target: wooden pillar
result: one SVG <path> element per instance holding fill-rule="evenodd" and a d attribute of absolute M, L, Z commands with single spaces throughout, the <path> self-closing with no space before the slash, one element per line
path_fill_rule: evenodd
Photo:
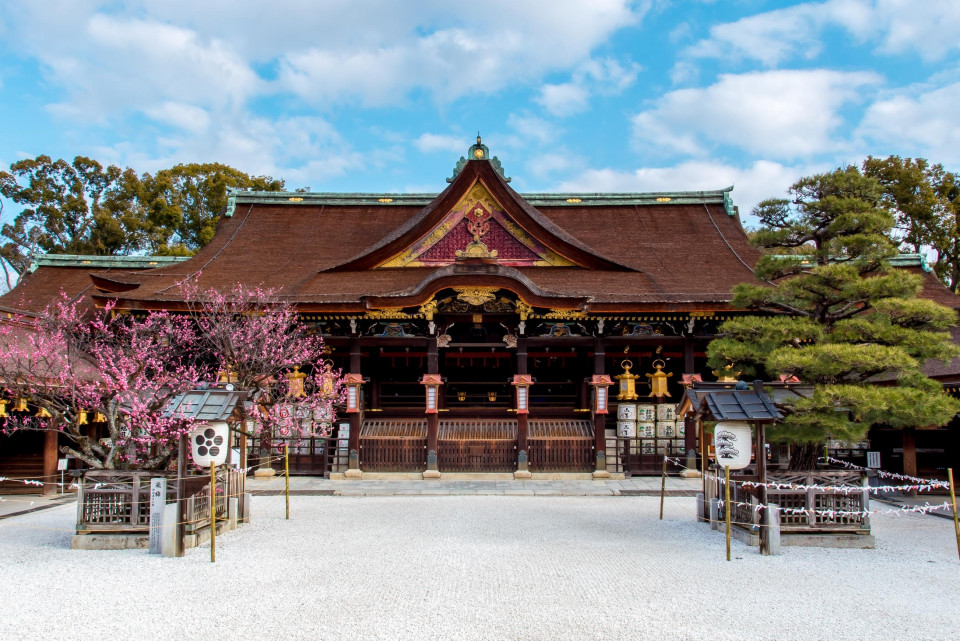
<path fill-rule="evenodd" d="M 359 469 L 358 461 L 353 455 L 355 452 L 359 457 L 361 419 L 362 413 L 362 404 L 361 407 L 361 412 L 349 414 L 350 430 L 348 442 L 348 446 L 350 453 L 350 464 L 351 469 Z M 354 337 L 350 343 L 350 361 L 349 372 L 357 374 L 361 373 L 361 347 L 358 338 Z M 358 398 L 358 405 L 362 402 Z"/>
<path fill-rule="evenodd" d="M 606 414 L 593 414 L 595 444 L 594 451 L 596 464 L 594 474 L 598 478 L 605 478 L 609 476 L 606 465 L 606 436 L 605 432 L 606 420 Z M 594 346 L 594 375 L 605 375 L 605 345 L 602 337 L 597 337 Z M 613 388 L 608 388 L 607 404 L 610 408 L 610 393 Z M 594 393 L 598 392 L 595 387 Z"/>
<path fill-rule="evenodd" d="M 695 374 L 695 356 L 694 341 L 692 337 L 686 336 L 684 339 L 683 347 L 684 351 L 684 373 Z"/>
<path fill-rule="evenodd" d="M 517 469 L 515 473 L 515 479 L 527 479 L 532 478 L 529 468 L 528 457 L 528 441 L 529 429 L 528 414 L 517 413 Z M 516 351 L 516 375 L 528 375 L 528 344 L 526 336 L 518 336 Z M 530 397 L 528 389 L 528 408 Z M 516 390 L 512 390 L 513 395 L 517 394 Z"/>
<path fill-rule="evenodd" d="M 527 337 L 521 336 L 517 340 L 516 369 L 516 373 L 522 375 L 528 374 Z M 526 456 L 528 445 L 528 414 L 518 414 L 518 427 L 517 450 L 519 457 L 521 452 Z"/>
<path fill-rule="evenodd" d="M 426 414 L 427 426 L 427 472 L 438 472 L 439 466 L 437 455 L 438 449 L 438 413 L 430 413 Z M 427 374 L 439 374 L 439 367 L 438 346 L 435 339 L 430 339 L 428 344 L 427 353 Z M 442 388 L 437 391 L 437 405 L 439 409 L 441 404 Z M 434 476 L 439 477 L 439 474 L 425 474 L 423 478 L 429 478 Z"/>
<path fill-rule="evenodd" d="M 903 428 L 902 433 L 903 459 L 903 474 L 916 477 L 918 474 L 916 452 L 916 432 L 915 428 Z"/>
<path fill-rule="evenodd" d="M 59 432 L 56 430 L 46 430 L 44 434 L 43 463 L 43 479 L 45 483 L 43 487 L 43 495 L 52 495 L 57 493 L 57 472 L 58 450 L 58 442 Z"/>

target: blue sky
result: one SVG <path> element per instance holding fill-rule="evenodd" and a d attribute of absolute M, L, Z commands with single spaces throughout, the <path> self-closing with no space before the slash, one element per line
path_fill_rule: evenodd
<path fill-rule="evenodd" d="M 286 178 L 289 188 L 309 186 L 316 191 L 438 191 L 479 130 L 519 191 L 649 191 L 713 189 L 735 184 L 734 199 L 745 215 L 759 199 L 780 195 L 798 177 L 877 155 L 924 157 L 960 171 L 960 2 L 953 0 L 827 0 L 823 2 L 564 0 L 411 1 L 177 0 L 134 2 L 79 0 L 4 0 L 0 14 L 0 165 L 41 154 L 71 159 L 78 154 L 148 172 L 182 162 L 221 161 L 248 172 Z M 8 202 L 4 220 L 16 213 Z"/>

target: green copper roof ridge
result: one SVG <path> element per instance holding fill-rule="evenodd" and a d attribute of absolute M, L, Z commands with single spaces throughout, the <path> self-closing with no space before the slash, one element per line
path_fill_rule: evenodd
<path fill-rule="evenodd" d="M 68 254 L 46 254 L 35 258 L 28 269 L 31 273 L 42 266 L 59 267 L 122 267 L 145 266 L 157 266 L 173 264 L 185 261 L 192 257 L 186 256 L 125 255 L 108 256 Z"/>

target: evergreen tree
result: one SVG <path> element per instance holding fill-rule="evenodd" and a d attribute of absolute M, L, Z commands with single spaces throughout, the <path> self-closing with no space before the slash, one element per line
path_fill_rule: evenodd
<path fill-rule="evenodd" d="M 717 369 L 729 365 L 745 374 L 774 380 L 784 374 L 815 385 L 814 396 L 783 404 L 784 420 L 768 431 L 769 438 L 799 444 L 790 466 L 795 469 L 811 468 L 824 439 L 861 440 L 874 423 L 901 428 L 944 424 L 960 411 L 960 403 L 943 393 L 940 384 L 922 374 L 921 367 L 927 359 L 949 360 L 960 353 L 946 330 L 957 322 L 955 311 L 917 296 L 921 288 L 921 277 L 890 267 L 887 261 L 898 252 L 889 236 L 895 218 L 883 205 L 880 185 L 852 166 L 802 179 L 790 188 L 791 199 L 764 200 L 753 210 L 763 226 L 754 235 L 754 244 L 764 248 L 806 248 L 809 254 L 762 255 L 754 270 L 762 283 L 741 283 L 734 288 L 733 305 L 766 314 L 729 320 L 720 327 L 722 335 L 707 348 L 710 364 Z M 891 384 L 877 384 L 879 376 Z"/>

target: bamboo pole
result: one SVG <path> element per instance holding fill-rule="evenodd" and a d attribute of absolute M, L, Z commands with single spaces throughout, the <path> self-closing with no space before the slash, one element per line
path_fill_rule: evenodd
<path fill-rule="evenodd" d="M 285 484 L 286 506 L 286 519 L 289 520 L 290 516 L 290 495 L 289 472 L 289 441 L 285 445 Z"/>
<path fill-rule="evenodd" d="M 210 469 L 210 491 L 209 504 L 210 502 L 209 512 L 211 532 L 211 546 L 210 550 L 211 558 L 211 562 L 215 562 L 216 534 L 216 471 L 216 465 L 211 462 Z"/>
<path fill-rule="evenodd" d="M 725 466 L 725 500 L 724 505 L 725 509 L 726 531 L 726 557 L 727 561 L 731 561 L 731 516 L 730 493 L 730 470 L 729 466 Z"/>
<path fill-rule="evenodd" d="M 663 521 L 664 502 L 667 459 L 666 455 L 664 455 L 662 470 L 661 489 L 660 506 L 660 510 L 659 519 Z"/>
<path fill-rule="evenodd" d="M 960 557 L 960 520 L 958 520 L 956 497 L 953 475 L 953 468 L 948 468 L 948 477 L 950 488 L 951 500 L 952 504 L 956 539 L 957 539 L 958 555 Z"/>

